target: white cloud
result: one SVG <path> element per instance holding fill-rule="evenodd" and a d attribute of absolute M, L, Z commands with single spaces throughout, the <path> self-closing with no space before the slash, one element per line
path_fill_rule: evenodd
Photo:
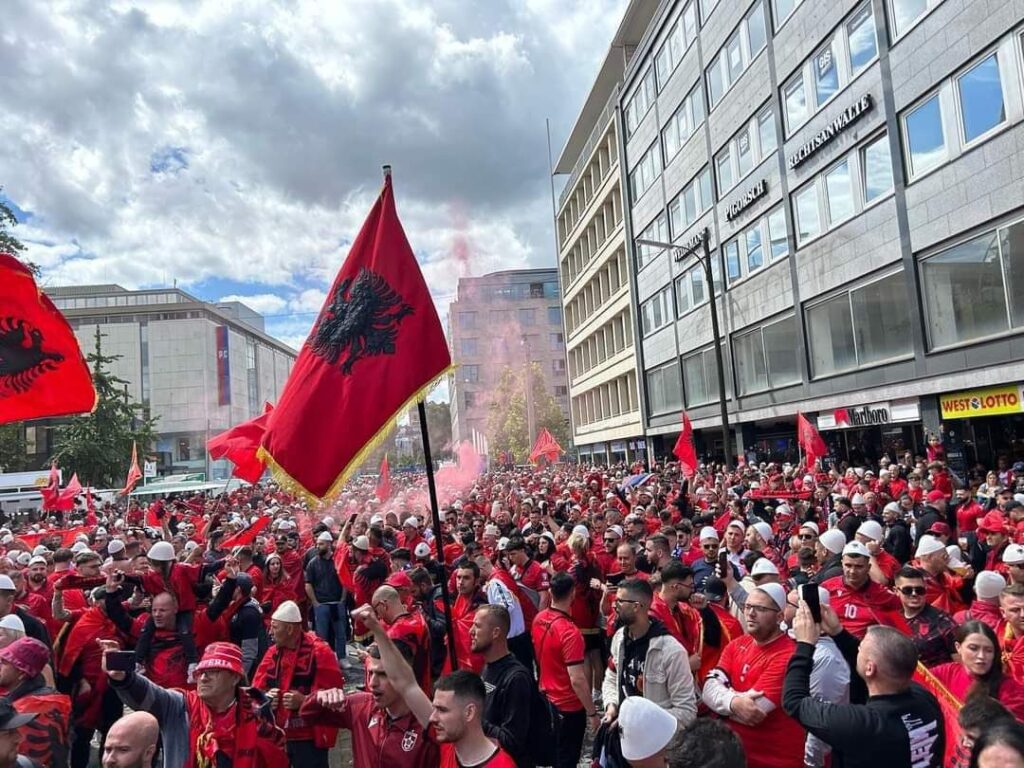
<path fill-rule="evenodd" d="M 219 298 L 219 302 L 241 302 L 257 312 L 264 315 L 273 315 L 279 313 L 288 307 L 288 301 L 282 297 L 275 294 L 258 294 L 249 296 L 239 295 L 230 295 Z"/>

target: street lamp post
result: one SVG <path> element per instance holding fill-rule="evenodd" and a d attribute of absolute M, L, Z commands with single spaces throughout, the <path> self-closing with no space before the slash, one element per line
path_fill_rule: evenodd
<path fill-rule="evenodd" d="M 730 429 L 728 419 L 722 343 L 720 332 L 716 302 L 709 229 L 705 226 L 697 241 L 688 246 L 643 239 L 636 239 L 637 245 L 659 248 L 672 251 L 676 262 L 692 255 L 702 264 L 709 293 L 710 316 L 716 361 L 725 469 L 729 472 L 732 468 L 730 445 Z"/>
<path fill-rule="evenodd" d="M 532 360 L 531 362 L 532 351 L 530 343 L 526 335 L 521 335 L 521 346 L 524 351 L 525 362 L 524 371 L 524 383 L 528 438 L 528 449 L 532 450 L 535 438 L 535 434 L 536 429 L 532 387 Z"/>

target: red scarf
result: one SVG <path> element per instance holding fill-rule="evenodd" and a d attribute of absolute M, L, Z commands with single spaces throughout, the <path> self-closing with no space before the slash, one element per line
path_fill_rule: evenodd
<path fill-rule="evenodd" d="M 217 768 L 216 752 L 225 752 L 233 768 L 288 768 L 289 762 L 285 747 L 285 734 L 269 718 L 262 718 L 254 711 L 252 700 L 246 689 L 239 688 L 237 700 L 224 716 L 215 716 L 194 691 L 184 692 L 190 727 L 189 765 L 198 768 Z"/>
<path fill-rule="evenodd" d="M 58 666 L 58 672 L 63 676 L 69 676 L 77 660 L 85 648 L 94 643 L 98 639 L 112 639 L 121 642 L 121 635 L 116 626 L 102 612 L 99 607 L 94 607 L 85 611 L 72 627 L 67 636 Z"/>

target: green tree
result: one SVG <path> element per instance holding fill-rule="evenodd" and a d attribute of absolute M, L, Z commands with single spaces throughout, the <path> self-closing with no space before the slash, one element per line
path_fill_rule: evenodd
<path fill-rule="evenodd" d="M 496 461 L 502 452 L 509 452 L 517 463 L 526 463 L 537 434 L 545 427 L 565 450 L 569 449 L 570 434 L 564 413 L 548 388 L 541 367 L 537 362 L 530 365 L 531 397 L 534 415 L 535 432 L 532 436 L 528 434 L 528 419 L 526 395 L 524 385 L 525 372 L 509 367 L 504 369 L 488 409 L 487 435 L 491 457 Z"/>
<path fill-rule="evenodd" d="M 82 484 L 103 488 L 119 487 L 123 483 L 128 466 L 133 441 L 137 443 L 140 456 L 145 454 L 155 441 L 155 419 L 146 416 L 142 405 L 131 401 L 127 394 L 126 381 L 113 375 L 106 368 L 121 357 L 104 355 L 102 351 L 102 335 L 97 327 L 95 335 L 95 351 L 87 355 L 98 397 L 98 403 L 94 413 L 85 416 L 75 417 L 57 429 L 54 459 L 69 471 L 77 472 Z"/>
<path fill-rule="evenodd" d="M 18 225 L 17 219 L 12 209 L 0 198 L 0 253 L 5 252 L 12 254 L 28 266 L 37 277 L 40 272 L 39 266 L 25 260 L 20 257 L 26 249 L 25 245 L 8 230 Z M 4 189 L 0 187 L 0 194 Z"/>
<path fill-rule="evenodd" d="M 8 423 L 0 426 L 0 472 L 16 472 L 28 470 L 28 465 L 26 452 L 27 448 L 24 438 L 24 431 L 22 422 Z"/>

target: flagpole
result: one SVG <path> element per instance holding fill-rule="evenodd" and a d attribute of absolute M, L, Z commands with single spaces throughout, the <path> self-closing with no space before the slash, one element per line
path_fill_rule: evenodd
<path fill-rule="evenodd" d="M 459 669 L 455 647 L 455 638 L 448 585 L 447 571 L 443 543 L 442 530 L 429 439 L 425 399 L 417 404 L 431 508 L 435 547 L 438 560 L 442 567 L 440 584 L 445 616 L 450 664 L 453 671 Z M 385 181 L 391 178 L 391 165 L 383 165 L 382 170 Z"/>

